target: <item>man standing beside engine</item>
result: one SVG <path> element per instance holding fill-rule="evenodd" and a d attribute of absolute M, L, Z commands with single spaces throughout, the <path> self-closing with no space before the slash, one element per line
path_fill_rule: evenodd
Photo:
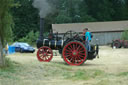
<path fill-rule="evenodd" d="M 90 45 L 92 34 L 91 36 L 91 32 L 88 31 L 88 28 L 86 28 L 82 31 L 84 31 L 85 39 L 86 49 L 89 51 L 91 51 L 91 45 Z"/>

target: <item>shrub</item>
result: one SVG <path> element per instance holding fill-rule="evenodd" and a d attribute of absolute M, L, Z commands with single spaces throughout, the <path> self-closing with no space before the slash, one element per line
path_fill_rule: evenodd
<path fill-rule="evenodd" d="M 35 32 L 35 34 L 33 30 L 31 31 L 24 37 L 18 40 L 20 42 L 26 42 L 32 45 L 34 45 L 37 39 L 38 39 L 39 33 L 40 32 Z"/>
<path fill-rule="evenodd" d="M 128 30 L 125 30 L 122 35 L 121 39 L 124 40 L 128 40 Z"/>

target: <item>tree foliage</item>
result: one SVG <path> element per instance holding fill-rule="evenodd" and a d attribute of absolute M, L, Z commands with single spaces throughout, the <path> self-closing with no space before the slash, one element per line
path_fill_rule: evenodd
<path fill-rule="evenodd" d="M 123 39 L 121 40 L 128 40 L 128 30 L 125 30 L 122 34 L 121 38 Z"/>
<path fill-rule="evenodd" d="M 45 17 L 45 32 L 48 32 L 51 28 L 51 24 L 62 23 L 70 23 L 85 22 L 102 21 L 110 21 L 127 20 L 128 18 L 128 0 L 48 0 L 50 4 L 56 8 L 57 9 L 53 12 L 49 14 Z M 14 18 L 15 26 L 13 30 L 14 36 L 15 34 L 14 40 L 19 40 L 19 38 L 21 38 L 25 37 L 32 29 L 34 33 L 37 31 L 39 31 L 39 11 L 32 6 L 33 0 L 15 0 L 15 3 L 19 3 L 20 5 L 20 6 L 13 8 L 12 11 Z"/>
<path fill-rule="evenodd" d="M 0 0 L 0 37 L 3 45 L 4 43 L 5 42 L 3 41 L 8 40 L 12 33 L 12 30 L 11 29 L 13 25 L 13 22 L 12 17 L 10 13 L 10 9 L 12 6 L 12 4 L 13 0 Z"/>
<path fill-rule="evenodd" d="M 18 40 L 20 38 L 25 37 L 32 29 L 34 32 L 39 30 L 39 21 L 38 10 L 33 7 L 32 4 L 33 1 L 31 0 L 15 0 L 15 3 L 21 4 L 17 7 L 14 7 L 12 10 L 12 11 L 14 18 L 15 25 L 13 31 L 14 35 L 17 35 L 15 36 L 14 36 L 14 40 Z"/>
<path fill-rule="evenodd" d="M 35 32 L 35 34 L 33 30 L 31 31 L 24 37 L 18 40 L 20 42 L 27 42 L 31 45 L 34 45 L 36 41 L 39 36 L 39 32 Z"/>

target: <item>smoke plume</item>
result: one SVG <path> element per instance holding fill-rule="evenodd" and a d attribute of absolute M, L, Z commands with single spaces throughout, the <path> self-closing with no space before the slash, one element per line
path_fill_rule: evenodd
<path fill-rule="evenodd" d="M 39 10 L 39 14 L 41 18 L 45 18 L 47 15 L 47 14 L 51 13 L 53 9 L 52 8 L 50 4 L 49 5 L 48 0 L 34 0 L 33 5 L 33 6 Z"/>

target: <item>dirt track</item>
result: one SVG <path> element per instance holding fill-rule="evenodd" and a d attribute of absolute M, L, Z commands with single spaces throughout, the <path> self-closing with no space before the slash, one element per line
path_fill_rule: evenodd
<path fill-rule="evenodd" d="M 113 49 L 107 46 L 102 46 L 101 48 L 100 46 L 100 51 L 99 55 L 100 57 L 99 59 L 97 58 L 93 60 L 89 61 L 87 61 L 83 64 L 85 65 L 79 66 L 76 68 L 87 69 L 92 69 L 96 68 L 97 70 L 97 68 L 108 72 L 113 72 L 113 73 L 117 72 L 128 71 L 128 49 Z M 16 61 L 17 62 L 24 63 L 22 64 L 33 62 L 37 62 L 36 53 L 36 52 L 33 54 L 15 54 L 15 56 L 13 55 L 10 56 L 11 59 Z M 53 62 L 56 63 L 64 64 L 64 63 L 63 59 L 59 56 L 54 56 L 51 62 L 52 64 Z"/>
<path fill-rule="evenodd" d="M 51 62 L 49 63 L 47 63 L 39 62 L 36 57 L 36 52 L 33 54 L 28 54 L 22 53 L 24 54 L 17 53 L 13 55 L 11 55 L 8 57 L 12 59 L 11 60 L 15 61 L 23 65 L 26 70 L 25 70 L 21 73 L 27 76 L 26 77 L 30 79 L 34 77 L 35 75 L 40 78 L 40 79 L 41 81 L 35 80 L 35 84 L 42 85 L 75 85 L 73 84 L 82 85 L 127 85 L 128 83 L 126 80 L 127 78 L 128 80 L 128 74 L 126 78 L 124 77 L 118 77 L 117 79 L 115 75 L 120 73 L 121 72 L 128 72 L 128 49 L 113 49 L 107 46 L 102 46 L 101 48 L 100 46 L 100 51 L 99 55 L 100 57 L 99 59 L 95 59 L 91 61 L 87 61 L 81 66 L 71 66 L 65 65 L 64 61 L 63 60 L 60 56 L 54 56 Z M 43 70 L 46 69 L 46 73 L 50 72 L 47 70 L 55 69 L 53 70 L 58 69 L 58 71 L 61 67 L 63 72 L 63 68 L 69 69 L 71 68 L 74 70 L 92 70 L 96 69 L 101 70 L 107 73 L 108 74 L 113 74 L 112 76 L 108 76 L 107 79 L 105 75 L 103 78 L 97 79 L 93 79 L 86 81 L 79 81 L 81 82 L 76 81 L 66 80 L 60 77 L 59 78 L 55 76 L 53 78 L 49 78 L 50 80 L 50 81 L 46 79 L 45 82 L 43 79 L 42 81 L 43 77 L 39 74 L 43 74 Z M 35 73 L 36 74 L 32 75 L 25 72 L 30 72 L 31 74 L 31 70 L 33 74 L 35 71 Z M 31 82 L 27 83 L 27 84 L 31 85 L 33 81 L 29 80 Z M 20 84 L 18 85 L 26 85 L 26 83 L 22 83 Z M 23 81 L 21 82 L 25 82 L 27 81 L 23 79 Z M 58 75 L 59 75 L 59 73 L 55 74 Z M 48 66 L 50 65 L 51 67 Z M 21 78 L 22 79 L 23 75 Z M 67 84 L 64 83 L 66 82 Z M 45 84 L 40 84 L 43 83 Z M 49 73 L 48 75 L 50 75 Z M 54 75 L 54 72 L 53 73 Z M 61 72 L 60 73 L 61 75 Z M 124 81 L 126 82 L 123 82 Z M 115 83 L 116 82 L 118 83 Z"/>
<path fill-rule="evenodd" d="M 86 61 L 83 66 L 76 67 L 76 68 L 87 69 L 100 69 L 106 71 L 104 72 L 117 73 L 127 71 L 128 71 L 128 49 L 122 49 L 124 48 L 120 49 L 112 49 L 111 47 L 105 46 L 101 46 L 103 47 L 100 47 L 99 57 L 100 57 L 99 59 L 97 58 L 91 61 Z M 62 63 L 64 62 L 63 59 L 62 59 L 59 57 L 54 57 L 52 62 L 61 62 L 59 63 L 63 62 Z"/>

